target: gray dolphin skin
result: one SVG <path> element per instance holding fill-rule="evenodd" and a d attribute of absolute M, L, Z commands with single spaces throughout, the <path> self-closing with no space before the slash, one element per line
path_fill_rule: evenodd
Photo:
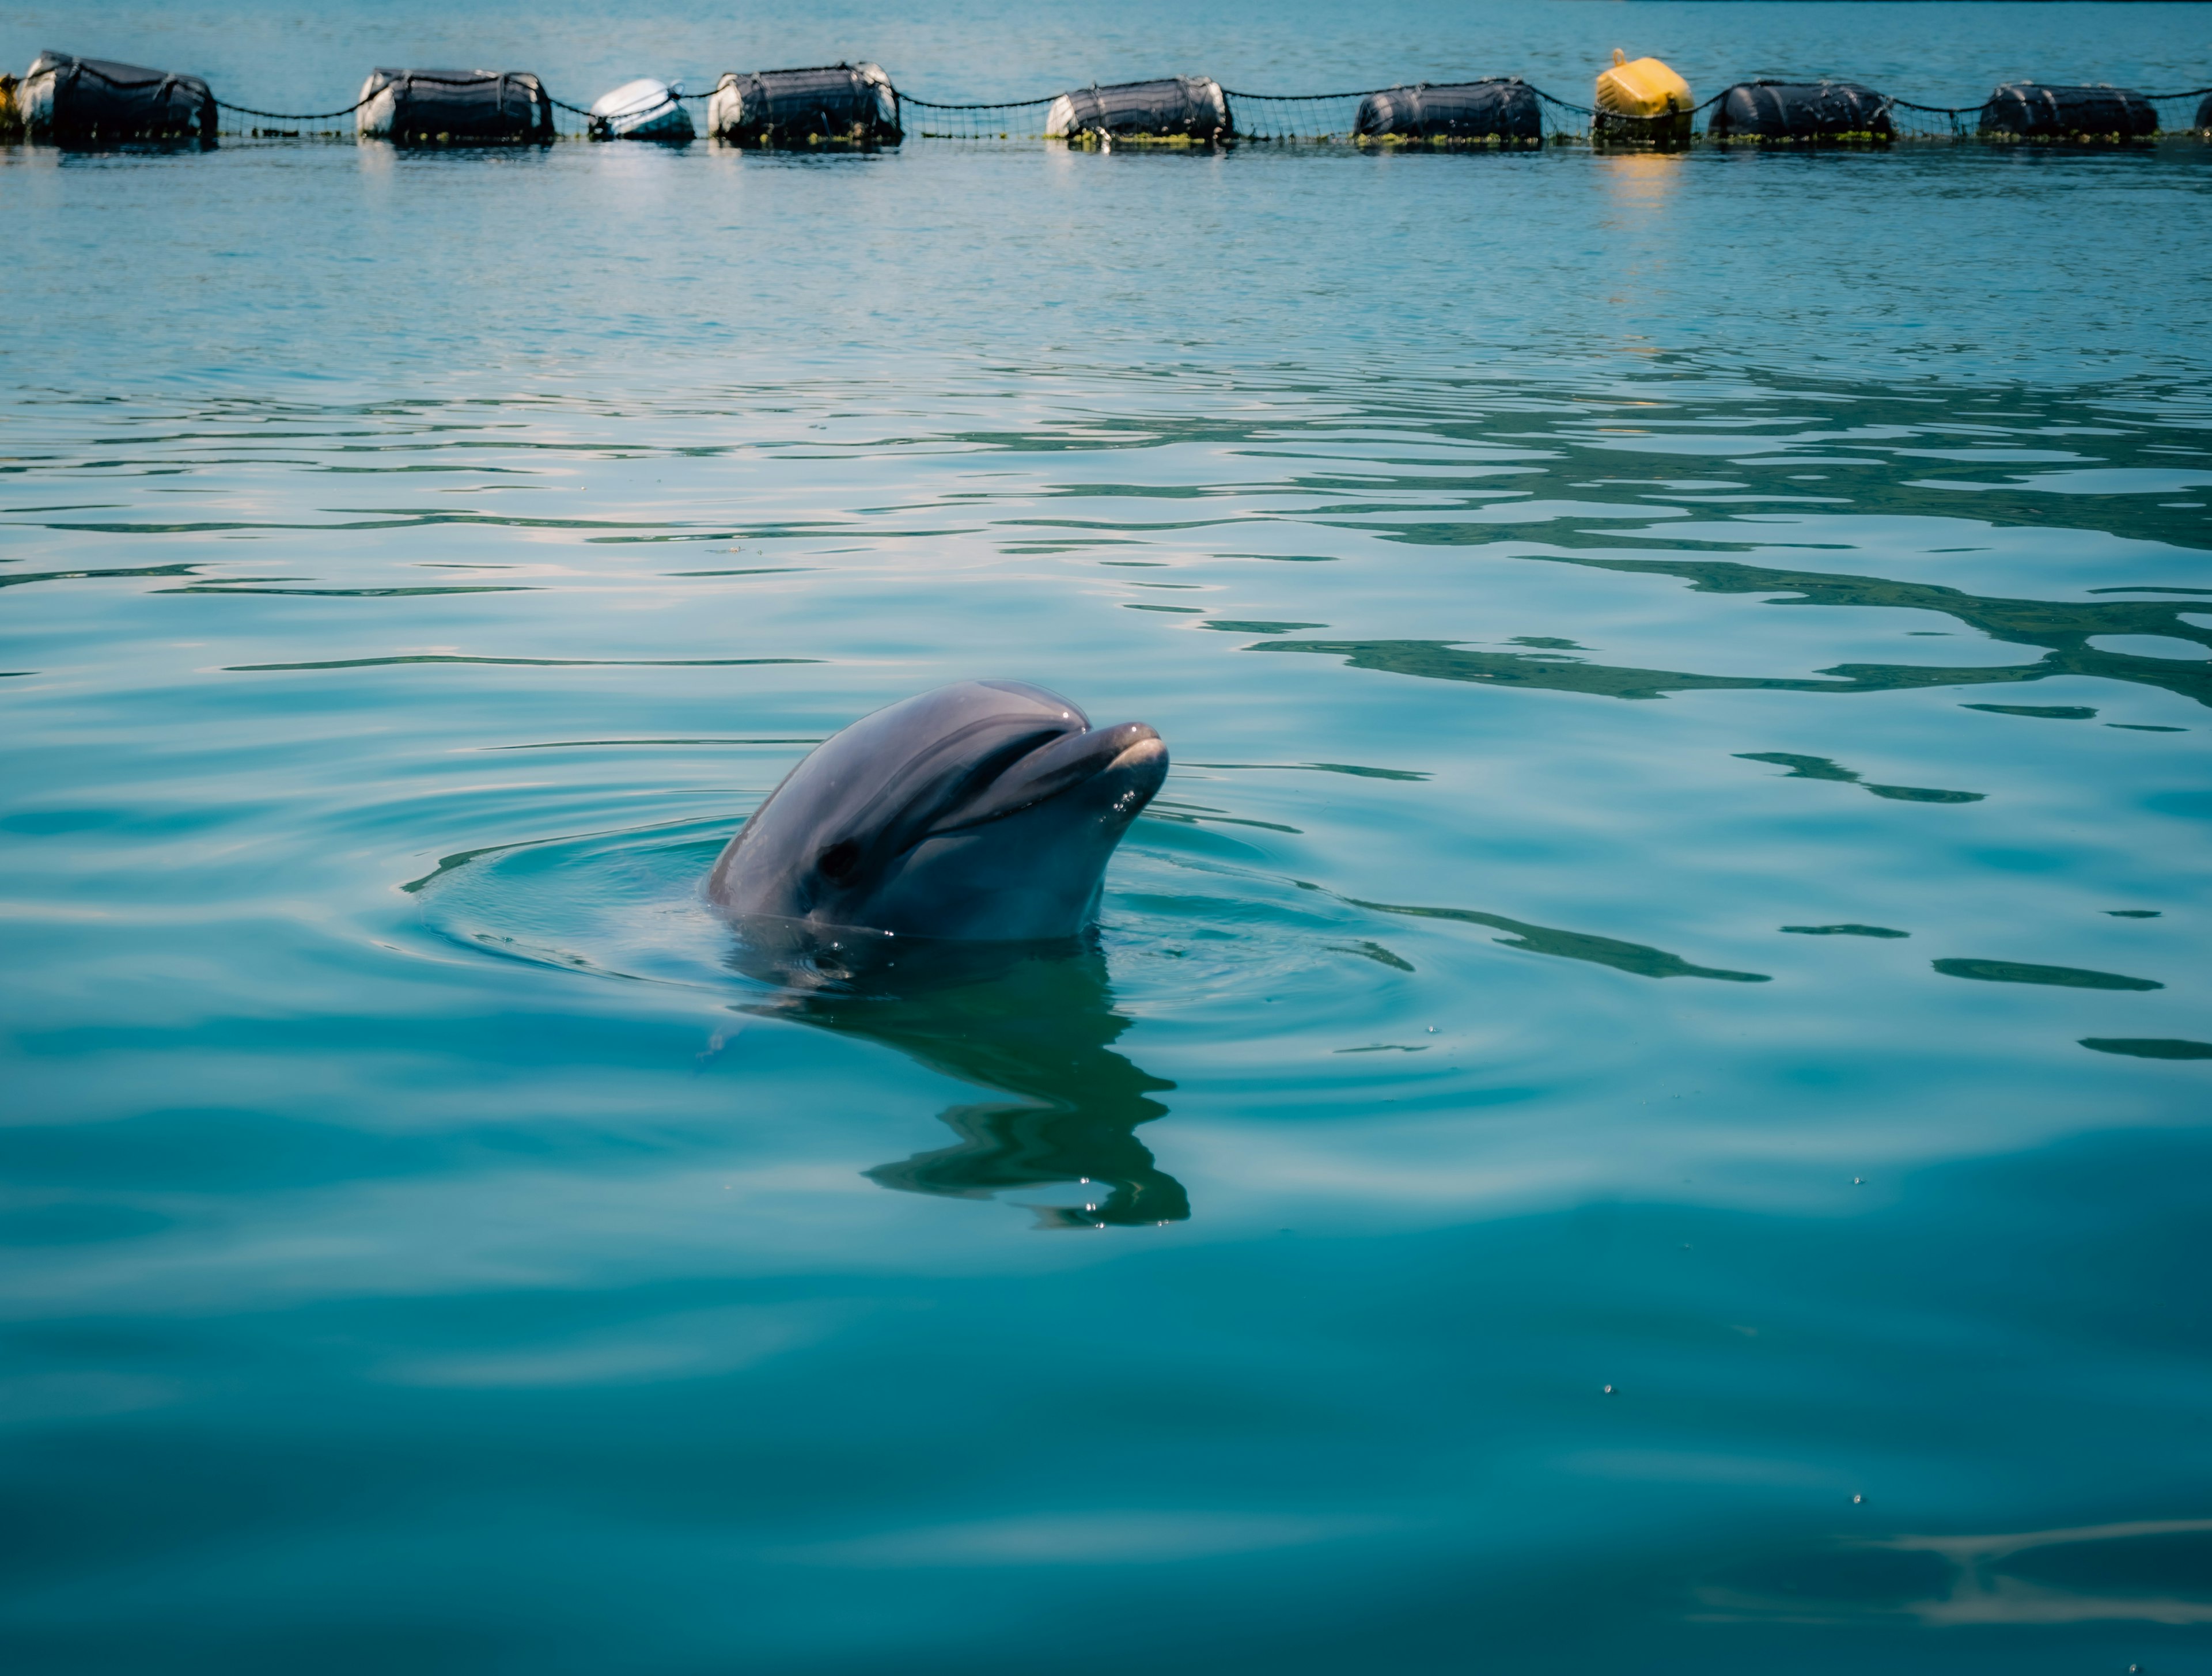
<path fill-rule="evenodd" d="M 768 920 L 927 938 L 1029 942 L 1076 936 L 1095 920 L 1107 863 L 1124 832 L 1164 783 L 1170 756 L 1155 730 L 1139 722 L 1095 729 L 1078 706 L 1043 689 L 1018 681 L 964 681 L 920 695 L 864 717 L 823 743 L 793 768 L 720 854 L 705 886 L 709 902 L 732 920 Z"/>

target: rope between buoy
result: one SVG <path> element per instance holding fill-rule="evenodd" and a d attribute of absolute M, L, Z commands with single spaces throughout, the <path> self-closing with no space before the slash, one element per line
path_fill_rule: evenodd
<path fill-rule="evenodd" d="M 213 101 L 218 108 L 237 113 L 276 120 L 305 122 L 329 120 L 353 113 L 368 102 L 369 94 L 341 110 L 318 113 L 292 113 L 271 112 L 236 105 L 217 99 Z"/>

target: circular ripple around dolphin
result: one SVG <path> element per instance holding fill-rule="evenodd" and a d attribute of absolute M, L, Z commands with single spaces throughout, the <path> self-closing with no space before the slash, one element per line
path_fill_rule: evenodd
<path fill-rule="evenodd" d="M 522 841 L 446 859 L 435 871 L 407 885 L 421 902 L 425 926 L 437 937 L 474 952 L 596 977 L 723 989 L 760 987 L 732 965 L 733 932 L 702 898 L 701 884 L 733 827 L 727 819 Z M 1141 824 L 1113 862 L 1097 932 L 1120 988 L 1135 997 L 1188 1002 L 1240 992 L 1279 989 L 1300 977 L 1347 966 L 1371 978 L 1379 945 L 1349 939 L 1341 906 L 1286 881 L 1146 841 Z"/>
<path fill-rule="evenodd" d="M 717 987 L 732 981 L 722 959 L 729 933 L 699 900 L 698 883 L 726 837 L 726 823 L 702 822 L 625 831 L 527 839 L 444 859 L 434 872 L 406 886 L 419 896 L 426 925 L 435 935 L 475 952 L 607 978 Z"/>

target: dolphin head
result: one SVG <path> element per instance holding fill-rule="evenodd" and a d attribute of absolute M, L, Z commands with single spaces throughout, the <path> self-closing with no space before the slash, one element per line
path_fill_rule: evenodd
<path fill-rule="evenodd" d="M 1127 827 L 1162 785 L 1169 753 L 1154 729 L 1139 722 L 1094 729 L 1079 707 L 1048 690 L 1016 681 L 959 683 L 910 698 L 866 716 L 823 743 L 793 770 L 722 851 L 707 882 L 708 901 L 732 920 L 775 919 L 824 927 L 867 928 L 902 937 L 1022 941 L 1073 937 L 1095 918 L 1107 861 Z"/>

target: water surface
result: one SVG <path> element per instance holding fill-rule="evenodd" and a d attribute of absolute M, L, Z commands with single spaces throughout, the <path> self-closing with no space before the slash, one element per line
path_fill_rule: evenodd
<path fill-rule="evenodd" d="M 1096 155 L 916 143 L 888 155 L 801 158 L 579 144 L 491 157 L 300 143 L 159 157 L 0 152 L 10 254 L 0 415 L 5 1122 L 0 1128 L 0 1643 L 22 1671 L 1437 1669 L 2212 1671 L 2207 741 L 2212 691 L 2212 304 L 2197 275 L 2212 152 L 1626 156 Z M 2021 72 L 2174 88 L 2212 80 L 2212 8 L 1690 6 L 1315 9 L 771 13 L 750 27 L 559 7 L 313 20 L 243 6 L 0 19 L 0 60 L 51 46 L 202 69 L 247 103 L 351 84 L 374 62 L 499 59 L 589 95 L 623 76 L 868 54 L 936 96 L 1001 97 L 1160 67 L 1288 88 L 1501 70 L 1572 85 L 1613 44 L 1666 52 L 1704 88 L 1765 68 L 1851 70 L 1936 102 Z M 1038 680 L 1168 738 L 1176 768 L 1113 865 L 1096 948 L 917 983 L 793 992 L 744 971 L 695 892 L 714 850 L 811 742 L 908 692 L 980 674 Z"/>

